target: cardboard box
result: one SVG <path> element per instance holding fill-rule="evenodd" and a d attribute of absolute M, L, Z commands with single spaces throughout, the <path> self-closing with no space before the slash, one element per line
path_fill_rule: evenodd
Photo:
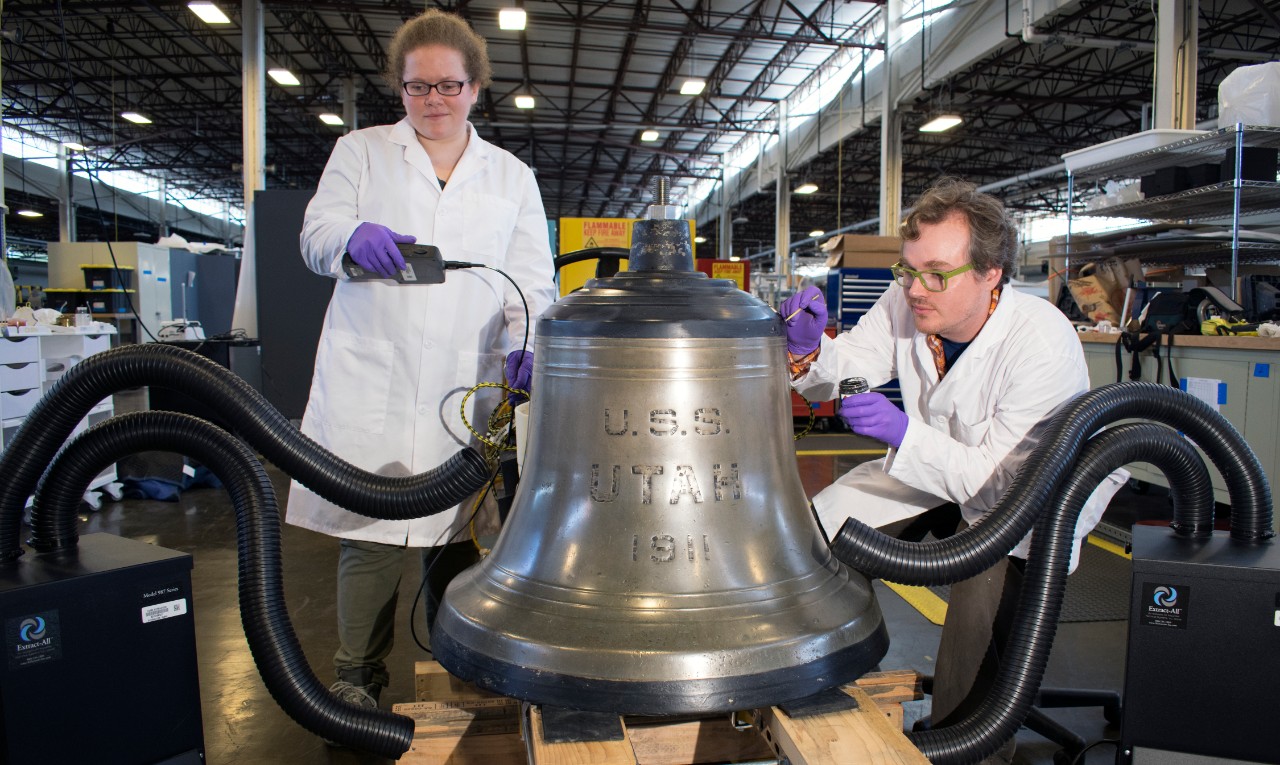
<path fill-rule="evenodd" d="M 841 234 L 833 237 L 822 244 L 820 248 L 827 256 L 825 265 L 829 268 L 888 268 L 897 263 L 900 257 L 902 244 L 900 237 Z"/>

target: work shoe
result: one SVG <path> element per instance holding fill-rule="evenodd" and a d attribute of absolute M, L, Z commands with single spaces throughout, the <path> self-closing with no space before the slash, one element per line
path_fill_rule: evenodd
<path fill-rule="evenodd" d="M 343 680 L 338 680 L 328 690 L 339 699 L 352 704 L 374 708 L 378 708 L 381 686 L 376 683 L 362 686 Z"/>
<path fill-rule="evenodd" d="M 360 686 L 344 680 L 338 680 L 328 690 L 339 700 L 360 706 L 378 709 L 379 697 L 382 686 L 375 684 Z M 335 747 L 342 745 L 329 739 L 324 739 L 325 744 Z"/>

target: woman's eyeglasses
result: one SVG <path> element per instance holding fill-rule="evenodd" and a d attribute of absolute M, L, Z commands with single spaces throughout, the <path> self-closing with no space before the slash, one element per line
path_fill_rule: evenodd
<path fill-rule="evenodd" d="M 452 81 L 446 80 L 434 84 L 420 81 L 405 81 L 401 83 L 406 94 L 412 97 L 423 97 L 429 95 L 433 88 L 442 96 L 455 96 L 460 94 L 465 84 L 470 81 Z"/>

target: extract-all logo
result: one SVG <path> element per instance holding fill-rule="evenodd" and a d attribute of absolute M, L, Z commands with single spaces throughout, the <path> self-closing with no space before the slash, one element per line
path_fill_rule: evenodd
<path fill-rule="evenodd" d="M 37 641 L 45 637 L 47 630 L 47 624 L 43 617 L 37 616 L 24 618 L 20 623 L 19 628 L 19 639 L 23 642 Z"/>
<path fill-rule="evenodd" d="M 11 670 L 61 658 L 60 618 L 57 609 L 43 612 L 26 614 L 5 620 L 5 642 Z"/>
<path fill-rule="evenodd" d="M 1182 629 L 1187 627 L 1190 604 L 1190 586 L 1184 585 L 1177 586 L 1161 582 L 1144 582 L 1141 604 L 1140 623 L 1144 625 Z"/>

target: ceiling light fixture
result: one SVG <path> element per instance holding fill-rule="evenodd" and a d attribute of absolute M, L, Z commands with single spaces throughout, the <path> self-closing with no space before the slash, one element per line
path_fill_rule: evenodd
<path fill-rule="evenodd" d="M 645 129 L 640 136 L 640 140 L 644 142 L 654 142 L 658 140 L 660 136 L 659 131 L 652 129 Z"/>
<path fill-rule="evenodd" d="M 499 10 L 498 17 L 499 27 L 501 30 L 518 31 L 526 29 L 527 17 L 526 11 L 522 8 L 503 8 Z"/>
<path fill-rule="evenodd" d="M 793 190 L 793 193 L 805 195 L 812 194 L 818 191 L 818 186 L 811 181 L 805 181 Z"/>
<path fill-rule="evenodd" d="M 516 108 L 521 109 L 534 109 L 536 102 L 533 96 L 527 95 L 516 95 L 514 101 Z"/>
<path fill-rule="evenodd" d="M 141 114 L 133 111 L 129 111 L 121 113 L 121 117 L 135 124 L 151 124 L 152 120 Z"/>
<path fill-rule="evenodd" d="M 267 73 L 275 82 L 282 86 L 297 86 L 301 84 L 297 77 L 287 69 L 279 68 L 269 69 Z"/>
<path fill-rule="evenodd" d="M 188 8 L 198 16 L 203 21 L 208 24 L 229 24 L 231 20 L 222 10 L 212 2 L 202 1 L 188 2 Z"/>
<path fill-rule="evenodd" d="M 28 209 L 25 209 L 17 211 L 17 215 L 30 218 L 34 218 L 43 217 L 43 213 L 33 210 Z"/>
<path fill-rule="evenodd" d="M 962 123 L 962 118 L 957 115 L 950 114 L 946 115 L 939 115 L 930 120 L 919 128 L 919 132 L 932 133 L 937 133 L 944 132 L 953 128 Z"/>
<path fill-rule="evenodd" d="M 808 236 L 812 238 L 817 238 L 825 235 L 826 232 L 823 230 L 814 230 L 809 232 Z"/>
<path fill-rule="evenodd" d="M 699 244 L 707 242 L 706 237 L 702 236 L 695 236 L 694 242 Z"/>
<path fill-rule="evenodd" d="M 78 151 L 82 152 L 87 151 L 86 147 L 77 142 L 69 141 L 62 144 L 67 149 L 71 151 Z"/>
<path fill-rule="evenodd" d="M 681 84 L 680 91 L 680 95 L 693 96 L 701 94 L 704 90 L 706 86 L 706 81 L 699 79 L 688 79 Z"/>
<path fill-rule="evenodd" d="M 331 113 L 323 113 L 318 115 L 320 120 L 327 125 L 340 126 L 344 124 L 344 122 L 341 116 Z"/>

